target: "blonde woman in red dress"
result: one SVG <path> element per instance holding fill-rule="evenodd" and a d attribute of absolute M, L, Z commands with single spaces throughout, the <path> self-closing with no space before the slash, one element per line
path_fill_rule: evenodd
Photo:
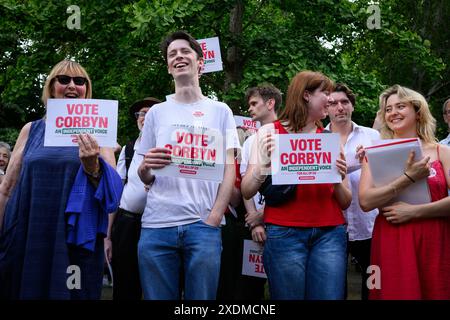
<path fill-rule="evenodd" d="M 369 290 L 369 299 L 450 299 L 450 251 L 448 247 L 450 240 L 450 199 L 447 195 L 450 184 L 450 148 L 438 144 L 434 135 L 436 120 L 432 117 L 427 103 L 422 95 L 412 90 L 395 84 L 380 95 L 381 129 L 381 136 L 385 139 L 412 138 L 420 137 L 424 158 L 415 162 L 413 152 L 405 164 L 405 171 L 399 173 L 399 177 L 389 184 L 381 187 L 374 186 L 367 160 L 363 160 L 359 194 L 360 206 L 366 211 L 380 207 L 380 213 L 375 222 L 372 244 L 371 264 L 379 267 L 380 284 Z M 430 190 L 432 202 L 427 204 L 415 205 L 400 202 L 389 205 L 394 197 L 405 188 L 422 179 L 427 179 Z"/>

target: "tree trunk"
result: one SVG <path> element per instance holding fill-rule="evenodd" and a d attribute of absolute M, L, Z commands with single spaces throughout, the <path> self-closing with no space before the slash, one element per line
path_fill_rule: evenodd
<path fill-rule="evenodd" d="M 230 19 L 229 30 L 231 38 L 230 44 L 227 53 L 225 67 L 225 75 L 224 92 L 227 92 L 230 88 L 232 84 L 237 84 L 243 79 L 243 61 L 242 50 L 240 47 L 242 36 L 244 7 L 243 0 L 237 0 L 230 14 Z M 236 111 L 239 109 L 240 100 L 234 100 L 230 101 L 227 101 L 231 108 Z"/>

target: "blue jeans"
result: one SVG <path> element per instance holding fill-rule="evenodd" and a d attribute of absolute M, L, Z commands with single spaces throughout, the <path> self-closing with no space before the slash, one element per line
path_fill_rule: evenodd
<path fill-rule="evenodd" d="M 141 283 L 145 299 L 158 300 L 179 300 L 184 288 L 184 300 L 212 300 L 216 298 L 220 269 L 221 249 L 221 228 L 205 224 L 202 220 L 194 223 L 180 226 L 163 228 L 142 228 L 138 248 L 138 255 Z M 179 282 L 184 281 L 184 286 Z"/>
<path fill-rule="evenodd" d="M 272 299 L 308 300 L 333 299 L 344 299 L 347 265 L 346 250 L 347 242 L 345 229 L 343 225 L 332 227 L 309 228 L 289 227 L 267 224 L 267 238 L 264 249 L 263 258 L 264 267 L 268 278 L 270 294 Z"/>

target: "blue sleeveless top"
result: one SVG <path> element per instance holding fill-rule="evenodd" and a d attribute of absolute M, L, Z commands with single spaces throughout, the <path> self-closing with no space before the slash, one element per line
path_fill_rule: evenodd
<path fill-rule="evenodd" d="M 66 226 L 65 211 L 68 198 L 78 170 L 81 164 L 78 153 L 78 147 L 44 147 L 45 121 L 41 119 L 32 123 L 28 139 L 24 151 L 20 176 L 8 202 L 5 211 L 3 230 L 0 236 L 0 297 L 16 299 L 99 299 L 101 294 L 103 262 L 103 241 L 97 241 L 96 249 L 93 253 L 77 247 L 67 246 L 66 241 Z M 77 265 L 80 269 L 80 279 L 75 278 L 78 276 L 71 265 Z M 77 280 L 81 281 L 81 289 L 77 289 Z"/>

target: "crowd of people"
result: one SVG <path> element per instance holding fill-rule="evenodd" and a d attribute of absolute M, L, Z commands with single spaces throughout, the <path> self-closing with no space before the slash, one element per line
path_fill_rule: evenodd
<path fill-rule="evenodd" d="M 161 51 L 175 85 L 175 92 L 163 101 L 152 97 L 143 98 L 129 107 L 140 134 L 121 148 L 117 163 L 113 148 L 100 146 L 91 134 L 76 135 L 77 147 L 44 147 L 45 119 L 29 122 L 22 129 L 12 151 L 8 144 L 0 141 L 0 299 L 101 299 L 105 260 L 113 266 L 113 300 L 215 300 L 265 299 L 266 280 L 242 274 L 244 240 L 253 240 L 263 248 L 263 261 L 271 300 L 344 300 L 347 295 L 347 269 L 349 254 L 356 260 L 361 273 L 361 299 L 450 299 L 450 251 L 445 248 L 450 235 L 450 201 L 448 195 L 450 184 L 450 135 L 439 144 L 435 137 L 436 122 L 425 99 L 420 93 L 396 84 L 381 93 L 378 116 L 374 129 L 358 125 L 352 119 L 357 97 L 347 85 L 335 82 L 321 72 L 301 71 L 291 79 L 283 106 L 282 92 L 271 84 L 248 88 L 245 97 L 250 118 L 262 125 L 254 135 L 236 124 L 231 110 L 226 104 L 206 97 L 200 87 L 201 71 L 204 65 L 202 48 L 192 36 L 181 30 L 169 35 L 161 44 Z M 271 165 L 278 134 L 321 134 L 337 133 L 340 143 L 340 153 L 333 165 L 341 180 L 336 183 L 285 185 L 282 193 L 272 184 Z M 174 128 L 204 133 L 212 130 L 224 139 L 219 146 L 223 159 L 223 178 L 219 181 L 158 174 L 172 163 L 171 147 L 161 142 L 167 131 Z M 424 157 L 415 161 L 412 151 L 402 171 L 390 184 L 375 186 L 365 149 L 377 140 L 419 138 Z M 74 61 L 63 60 L 53 67 L 44 83 L 42 103 L 47 106 L 48 99 L 89 99 L 93 97 L 91 80 L 85 69 Z M 411 185 L 422 180 L 429 184 L 431 203 L 413 204 L 393 201 L 398 194 Z M 378 266 L 380 283 L 370 286 L 370 266 Z M 450 129 L 450 98 L 443 105 L 443 116 Z M 330 122 L 325 128 L 322 122 L 327 116 Z"/>

